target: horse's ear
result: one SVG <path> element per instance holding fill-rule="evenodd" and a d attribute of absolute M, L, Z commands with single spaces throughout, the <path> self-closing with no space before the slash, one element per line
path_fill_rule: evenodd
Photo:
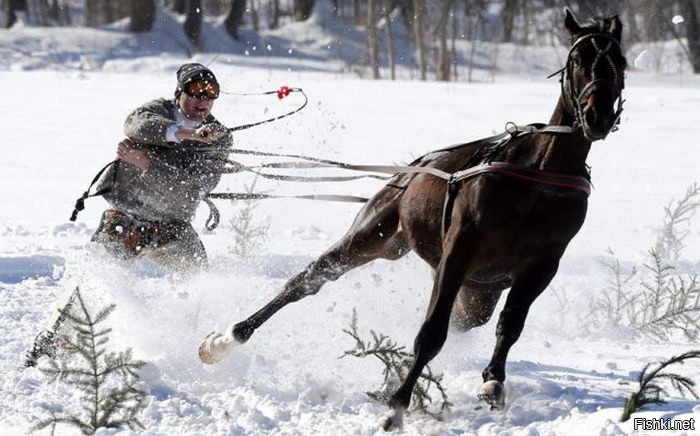
<path fill-rule="evenodd" d="M 619 42 L 621 42 L 622 32 L 623 26 L 617 14 L 610 19 L 609 31 L 615 39 Z"/>
<path fill-rule="evenodd" d="M 580 25 L 579 25 L 570 9 L 566 8 L 565 11 L 565 19 L 564 23 L 566 29 L 571 36 L 573 36 L 579 33 L 581 29 Z"/>

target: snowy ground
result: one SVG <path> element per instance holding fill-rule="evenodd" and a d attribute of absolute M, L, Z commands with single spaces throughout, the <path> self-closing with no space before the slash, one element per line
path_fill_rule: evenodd
<path fill-rule="evenodd" d="M 258 220 L 271 219 L 270 240 L 259 255 L 244 261 L 229 254 L 233 234 L 226 224 L 235 211 L 222 204 L 223 224 L 212 233 L 201 232 L 213 263 L 212 271 L 186 282 L 156 274 L 144 266 L 128 270 L 100 261 L 99 250 L 87 243 L 105 203 L 92 199 L 75 224 L 67 221 L 75 199 L 102 165 L 113 158 L 125 114 L 147 99 L 172 95 L 177 58 L 151 59 L 148 67 L 124 60 L 124 73 L 63 71 L 0 72 L 4 100 L 0 168 L 0 334 L 0 428 L 3 434 L 25 432 L 42 417 L 41 403 L 64 404 L 66 393 L 48 384 L 37 370 L 18 371 L 17 365 L 58 298 L 79 284 L 96 306 L 110 301 L 119 305 L 112 319 L 114 348 L 132 347 L 137 356 L 152 363 L 143 383 L 152 396 L 142 420 L 150 434 L 373 434 L 384 407 L 369 400 L 363 392 L 377 388 L 382 375 L 376 362 L 338 357 L 354 343 L 342 332 L 356 307 L 362 333 L 374 328 L 409 346 L 419 327 L 431 288 L 430 270 L 413 254 L 397 262 L 378 261 L 327 285 L 320 294 L 284 309 L 223 364 L 209 367 L 198 362 L 195 349 L 205 334 L 247 316 L 277 293 L 286 279 L 345 232 L 359 206 L 283 200 L 261 203 L 255 212 Z M 615 336 L 584 336 L 577 333 L 590 297 L 601 290 L 606 276 L 598 261 L 609 246 L 626 262 L 642 263 L 663 216 L 663 205 L 698 180 L 700 81 L 631 73 L 627 83 L 626 106 L 620 131 L 593 146 L 589 159 L 595 185 L 585 225 L 565 255 L 559 276 L 531 311 L 524 334 L 509 356 L 507 410 L 493 414 L 475 400 L 494 342 L 495 321 L 467 334 L 452 333 L 432 368 L 443 373 L 453 409 L 443 422 L 415 414 L 406 417 L 405 434 L 626 434 L 633 426 L 616 422 L 625 398 L 634 390 L 636 373 L 649 361 L 686 351 L 698 345 L 685 342 L 654 343 Z M 227 62 L 213 65 L 226 89 L 237 91 L 273 89 L 282 84 L 302 86 L 310 96 L 310 105 L 301 115 L 236 135 L 238 148 L 300 153 L 358 163 L 405 163 L 429 150 L 499 132 L 507 121 L 522 123 L 547 121 L 559 91 L 558 82 L 526 78 L 499 79 L 496 83 L 448 84 L 350 80 L 331 73 L 248 68 Z M 236 125 L 288 110 L 297 101 L 260 97 L 222 97 L 213 111 L 225 124 Z M 315 192 L 369 195 L 380 185 L 369 182 L 318 186 L 259 183 L 259 189 L 292 194 Z M 699 403 L 673 396 L 668 404 L 639 414 L 646 417 L 700 418 Z M 689 266 L 700 260 L 700 233 L 696 222 L 683 255 Z M 226 176 L 219 190 L 241 190 L 250 177 Z M 690 376 L 700 373 L 696 362 L 681 369 Z M 203 208 L 195 224 L 201 229 L 207 214 Z"/>

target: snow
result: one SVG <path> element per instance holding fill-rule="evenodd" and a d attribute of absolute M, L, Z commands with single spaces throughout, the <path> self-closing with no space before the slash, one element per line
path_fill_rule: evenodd
<path fill-rule="evenodd" d="M 143 263 L 127 269 L 112 264 L 88 241 L 106 204 L 100 199 L 91 199 L 75 224 L 67 221 L 74 203 L 99 168 L 113 158 L 125 115 L 140 103 L 174 92 L 174 70 L 186 57 L 175 48 L 167 53 L 104 55 L 107 45 L 130 44 L 118 31 L 58 29 L 48 39 L 41 29 L 27 27 L 14 32 L 0 31 L 0 48 L 52 43 L 67 69 L 43 58 L 38 61 L 17 55 L 0 65 L 4 102 L 0 168 L 0 329 L 0 428 L 3 434 L 23 434 L 44 415 L 40 404 L 65 405 L 69 393 L 52 385 L 36 370 L 16 368 L 57 301 L 78 285 L 96 308 L 113 301 L 118 307 L 110 319 L 114 332 L 110 345 L 118 349 L 132 347 L 136 356 L 150 363 L 142 373 L 143 388 L 151 394 L 142 420 L 149 434 L 374 434 L 385 407 L 370 401 L 364 392 L 380 387 L 380 366 L 368 359 L 337 358 L 354 344 L 344 333 L 356 308 L 362 335 L 373 329 L 410 346 L 424 316 L 432 283 L 429 268 L 413 254 L 395 262 L 377 261 L 326 285 L 319 294 L 283 309 L 225 362 L 206 367 L 197 360 L 197 346 L 205 335 L 244 318 L 274 297 L 287 279 L 343 235 L 360 207 L 356 205 L 285 200 L 262 201 L 254 212 L 257 220 L 271 219 L 270 238 L 263 251 L 244 261 L 229 254 L 233 235 L 227 224 L 235 210 L 221 202 L 222 225 L 212 233 L 203 230 L 207 209 L 202 207 L 195 223 L 211 257 L 212 270 L 184 282 Z M 443 422 L 421 414 L 407 415 L 402 434 L 516 434 L 631 434 L 633 424 L 617 422 L 625 398 L 635 389 L 635 377 L 645 364 L 698 347 L 683 340 L 661 343 L 610 334 L 585 336 L 579 332 L 589 299 L 602 289 L 606 272 L 599 262 L 610 246 L 624 262 L 640 264 L 655 240 L 665 204 L 698 179 L 700 79 L 647 72 L 629 72 L 620 131 L 591 147 L 594 186 L 586 223 L 565 254 L 559 275 L 530 312 L 524 333 L 511 352 L 507 368 L 507 408 L 501 412 L 490 412 L 475 398 L 493 346 L 496 319 L 470 333 L 452 333 L 432 367 L 443 375 L 453 409 Z M 543 80 L 541 70 L 556 70 L 557 59 L 535 69 L 518 64 L 536 75 L 498 75 L 496 82 L 452 83 L 362 81 L 324 61 L 316 49 L 293 46 L 297 58 L 279 57 L 293 47 L 271 43 L 274 54 L 268 58 L 226 53 L 212 64 L 225 89 L 234 92 L 274 89 L 281 85 L 300 86 L 310 95 L 310 105 L 300 115 L 236 134 L 237 147 L 285 153 L 299 153 L 356 163 L 405 163 L 429 150 L 498 133 L 508 121 L 523 123 L 547 121 L 560 90 L 556 80 Z M 238 125 L 292 109 L 299 100 L 224 96 L 215 104 L 214 113 L 228 125 Z M 381 185 L 376 180 L 318 186 L 258 181 L 258 189 L 283 194 L 334 193 L 369 195 Z M 639 413 L 644 417 L 700 418 L 700 405 L 672 394 L 668 404 Z M 682 260 L 697 273 L 700 257 L 700 233 L 695 222 Z M 222 180 L 219 191 L 240 191 L 253 180 L 245 175 L 231 175 Z M 92 41 L 96 49 L 82 59 L 101 67 L 79 70 L 81 41 Z M 318 42 L 317 27 L 296 29 L 286 26 L 277 32 L 308 33 Z M 697 377 L 699 363 L 686 364 L 678 371 Z M 507 70 L 518 60 L 504 59 L 502 69 Z M 260 160 L 240 157 L 249 164 Z"/>

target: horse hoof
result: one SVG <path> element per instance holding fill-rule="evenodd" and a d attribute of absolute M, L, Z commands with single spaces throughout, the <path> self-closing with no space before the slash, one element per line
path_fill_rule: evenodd
<path fill-rule="evenodd" d="M 391 431 L 401 429 L 403 425 L 403 409 L 393 409 L 383 416 L 379 423 L 379 427 L 385 431 Z"/>
<path fill-rule="evenodd" d="M 235 345 L 239 344 L 231 334 L 227 335 L 216 332 L 212 332 L 205 338 L 199 347 L 198 352 L 200 360 L 204 363 L 210 365 L 218 362 L 222 360 L 230 354 Z"/>
<path fill-rule="evenodd" d="M 502 410 L 505 405 L 505 395 L 504 386 L 502 382 L 495 380 L 490 380 L 483 384 L 478 395 L 479 399 L 486 402 L 491 406 L 491 410 Z"/>

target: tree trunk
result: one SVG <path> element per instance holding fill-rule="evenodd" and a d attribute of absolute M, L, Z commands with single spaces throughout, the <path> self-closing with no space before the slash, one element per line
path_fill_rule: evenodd
<path fill-rule="evenodd" d="M 22 10 L 26 11 L 26 0 L 3 0 L 3 11 L 5 15 L 6 19 L 4 27 L 7 28 L 11 28 L 17 21 L 16 12 Z"/>
<path fill-rule="evenodd" d="M 52 21 L 56 25 L 60 24 L 60 8 L 58 2 L 58 0 L 52 0 L 50 6 L 49 12 L 49 16 Z"/>
<path fill-rule="evenodd" d="M 187 0 L 174 0 L 173 9 L 173 11 L 177 13 L 177 14 L 184 15 L 186 11 L 187 5 Z"/>
<path fill-rule="evenodd" d="M 186 36 L 190 40 L 197 50 L 201 50 L 202 46 L 201 36 L 202 16 L 201 0 L 187 0 L 187 13 L 183 28 Z"/>
<path fill-rule="evenodd" d="M 379 53 L 376 28 L 376 7 L 375 0 L 368 0 L 367 9 L 367 18 L 366 25 L 369 56 L 369 63 L 372 70 L 372 75 L 375 80 L 380 78 L 379 65 Z"/>
<path fill-rule="evenodd" d="M 97 1 L 93 0 L 86 0 L 85 7 L 85 25 L 88 27 L 97 27 L 99 23 L 99 12 L 98 5 Z"/>
<path fill-rule="evenodd" d="M 151 31 L 155 20 L 156 7 L 155 0 L 131 0 L 130 5 L 130 30 L 133 32 L 144 32 Z"/>
<path fill-rule="evenodd" d="M 427 80 L 427 56 L 425 42 L 425 35 L 424 26 L 426 11 L 426 6 L 422 0 L 414 0 L 414 10 L 415 14 L 414 23 L 415 40 L 418 52 L 418 58 L 420 69 L 420 80 Z"/>
<path fill-rule="evenodd" d="M 437 31 L 438 37 L 438 60 L 436 70 L 436 79 L 440 81 L 449 81 L 450 77 L 452 60 L 447 41 L 450 12 L 452 8 L 452 4 L 454 0 L 440 0 L 439 5 L 439 15 Z"/>
<path fill-rule="evenodd" d="M 269 29 L 277 29 L 279 26 L 280 11 L 280 7 L 279 0 L 271 0 L 269 4 L 271 9 L 270 14 L 270 18 Z"/>
<path fill-rule="evenodd" d="M 107 23 L 113 23 L 116 19 L 114 12 L 108 0 L 100 0 L 100 7 L 99 5 L 101 19 L 99 21 L 99 25 Z"/>
<path fill-rule="evenodd" d="M 36 26 L 47 26 L 49 23 L 50 8 L 47 0 L 30 0 L 29 2 L 25 2 L 26 19 L 28 23 L 32 24 Z"/>
<path fill-rule="evenodd" d="M 250 8 L 251 18 L 253 23 L 253 27 L 256 33 L 258 33 L 260 28 L 259 21 L 259 5 L 257 0 L 252 0 L 250 1 L 251 5 Z"/>
<path fill-rule="evenodd" d="M 395 69 L 396 65 L 395 43 L 392 28 L 392 24 L 390 16 L 393 10 L 392 0 L 383 0 L 383 16 L 385 20 L 385 32 L 388 55 L 390 67 L 391 77 L 392 81 L 396 79 Z"/>
<path fill-rule="evenodd" d="M 454 82 L 458 81 L 458 59 L 456 49 L 456 41 L 458 33 L 458 25 L 457 18 L 458 14 L 457 9 L 457 2 L 453 2 L 452 23 L 451 48 L 453 68 L 453 72 Z"/>
<path fill-rule="evenodd" d="M 307 20 L 310 16 L 312 12 L 314 6 L 315 0 L 293 0 L 293 4 L 294 16 L 295 21 L 303 21 Z M 322 1 L 328 1 L 324 0 Z"/>
<path fill-rule="evenodd" d="M 502 21 L 503 35 L 502 42 L 513 42 L 513 31 L 514 21 L 516 13 L 518 6 L 518 0 L 505 0 L 502 12 Z"/>
<path fill-rule="evenodd" d="M 414 7 L 414 0 L 399 0 L 398 5 L 406 28 L 411 39 L 411 42 L 415 42 L 414 39 L 415 34 L 414 29 L 415 12 Z"/>
<path fill-rule="evenodd" d="M 353 14 L 354 24 L 357 25 L 361 25 L 363 22 L 361 11 L 361 1 L 359 0 L 353 0 L 352 7 L 353 5 Z"/>
<path fill-rule="evenodd" d="M 239 39 L 239 28 L 242 23 L 243 19 L 243 15 L 246 9 L 246 0 L 232 0 L 231 4 L 231 8 L 224 23 L 225 27 L 227 31 L 231 36 L 237 40 Z"/>
<path fill-rule="evenodd" d="M 58 21 L 59 25 L 64 26 L 71 26 L 71 21 L 70 9 L 69 5 L 66 0 L 61 0 L 59 5 L 59 0 L 55 0 L 55 4 L 57 4 L 58 11 L 57 12 Z"/>
<path fill-rule="evenodd" d="M 700 18 L 700 0 L 685 0 L 685 7 L 687 14 L 687 19 L 686 23 L 689 60 L 692 66 L 694 73 L 700 73 L 700 24 L 698 21 Z"/>

